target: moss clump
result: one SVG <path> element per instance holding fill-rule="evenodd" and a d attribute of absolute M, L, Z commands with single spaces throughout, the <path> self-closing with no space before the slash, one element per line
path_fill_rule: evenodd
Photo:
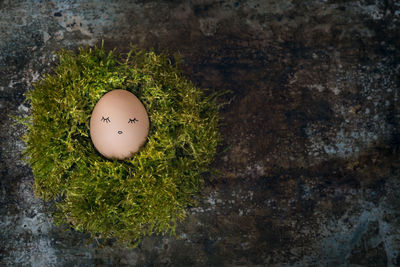
<path fill-rule="evenodd" d="M 34 189 L 37 196 L 47 201 L 54 201 L 55 207 L 53 217 L 57 223 L 69 223 L 73 228 L 104 238 L 115 238 L 128 244 L 138 244 L 142 237 L 155 233 L 173 233 L 177 222 L 185 217 L 185 210 L 188 205 L 195 205 L 195 197 L 202 183 L 201 174 L 208 171 L 208 167 L 214 156 L 220 137 L 218 130 L 218 106 L 213 95 L 207 97 L 189 81 L 185 79 L 175 64 L 171 64 L 167 55 L 144 51 L 134 48 L 127 54 L 118 54 L 113 51 L 107 52 L 102 48 L 80 48 L 78 54 L 64 49 L 58 53 L 59 63 L 52 74 L 48 74 L 40 81 L 34 84 L 34 89 L 27 91 L 26 96 L 31 105 L 31 113 L 26 122 L 28 129 L 24 137 L 27 147 L 24 152 L 25 158 L 32 168 L 35 179 Z M 106 159 L 95 150 L 89 135 L 89 122 L 92 110 L 99 99 L 106 93 L 115 89 L 125 89 L 136 95 L 146 107 L 150 120 L 150 130 L 146 145 L 130 159 L 122 161 Z"/>

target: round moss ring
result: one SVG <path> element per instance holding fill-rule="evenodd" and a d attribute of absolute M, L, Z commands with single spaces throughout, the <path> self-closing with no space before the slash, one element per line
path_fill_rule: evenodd
<path fill-rule="evenodd" d="M 155 233 L 174 233 L 176 223 L 185 217 L 185 211 L 188 205 L 194 205 L 196 196 L 202 183 L 202 173 L 207 172 L 209 164 L 213 160 L 220 137 L 218 130 L 219 118 L 215 95 L 207 96 L 184 77 L 175 64 L 172 64 L 167 55 L 148 52 L 134 48 L 127 54 L 118 54 L 114 51 L 107 52 L 102 48 L 81 48 L 77 53 L 65 50 L 58 52 L 59 63 L 53 72 L 34 84 L 34 89 L 26 91 L 26 99 L 30 101 L 31 111 L 25 124 L 28 128 L 24 140 L 27 146 L 24 152 L 24 158 L 32 168 L 35 179 L 34 189 L 37 196 L 47 201 L 54 200 L 55 206 L 53 217 L 57 224 L 68 223 L 74 228 L 104 238 L 116 238 L 120 241 L 133 245 L 138 244 L 143 237 Z M 146 145 L 137 153 L 127 160 L 108 160 L 95 150 L 89 135 L 89 122 L 92 110 L 99 99 L 108 92 L 117 88 L 130 91 L 139 98 L 147 110 L 150 121 L 150 127 Z"/>

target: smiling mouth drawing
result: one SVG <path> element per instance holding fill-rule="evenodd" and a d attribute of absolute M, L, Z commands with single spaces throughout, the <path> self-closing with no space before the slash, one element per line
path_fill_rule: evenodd
<path fill-rule="evenodd" d="M 123 132 L 122 131 L 118 131 L 118 134 L 122 134 Z"/>

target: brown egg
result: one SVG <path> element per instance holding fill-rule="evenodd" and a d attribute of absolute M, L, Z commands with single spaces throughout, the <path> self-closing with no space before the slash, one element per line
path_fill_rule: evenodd
<path fill-rule="evenodd" d="M 146 142 L 149 130 L 149 119 L 145 108 L 138 98 L 133 94 L 125 90 L 117 89 L 107 93 L 102 97 L 94 107 L 90 121 L 90 136 L 95 147 L 101 154 L 107 158 L 124 159 L 131 157 L 134 153 L 138 152 L 139 148 Z"/>

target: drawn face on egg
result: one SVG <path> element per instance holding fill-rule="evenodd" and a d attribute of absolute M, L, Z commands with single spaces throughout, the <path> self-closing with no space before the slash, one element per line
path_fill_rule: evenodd
<path fill-rule="evenodd" d="M 130 157 L 139 150 L 142 145 L 146 142 L 149 130 L 149 119 L 145 108 L 138 98 L 133 94 L 125 90 L 118 89 L 109 92 L 102 97 L 94 107 L 90 121 L 90 136 L 95 147 L 104 157 L 112 159 L 125 159 Z"/>

